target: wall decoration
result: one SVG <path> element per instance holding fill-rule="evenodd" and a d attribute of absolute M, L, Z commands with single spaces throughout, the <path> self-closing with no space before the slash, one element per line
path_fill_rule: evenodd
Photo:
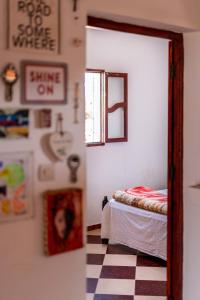
<path fill-rule="evenodd" d="M 77 1 L 79 0 L 73 0 L 73 12 L 76 12 L 77 10 Z"/>
<path fill-rule="evenodd" d="M 52 110 L 50 109 L 39 109 L 41 110 L 37 110 L 35 111 L 36 119 L 36 127 L 39 128 L 50 128 L 52 124 Z"/>
<path fill-rule="evenodd" d="M 46 157 L 53 163 L 54 163 L 58 162 L 58 158 L 54 155 L 50 147 L 50 146 L 49 142 L 51 133 L 47 133 L 43 135 L 42 134 L 40 141 L 40 145 Z"/>
<path fill-rule="evenodd" d="M 83 247 L 83 234 L 82 203 L 82 189 L 69 188 L 69 189 L 58 190 L 52 191 L 47 191 L 44 195 L 44 224 L 45 228 L 44 233 L 44 249 L 46 255 L 53 255 L 77 249 Z"/>
<path fill-rule="evenodd" d="M 83 41 L 81 39 L 77 38 L 73 38 L 72 43 L 75 48 L 78 48 L 82 46 L 83 45 Z"/>
<path fill-rule="evenodd" d="M 22 61 L 22 103 L 29 104 L 65 104 L 67 101 L 67 65 L 63 63 L 50 63 L 44 62 L 26 61 Z"/>
<path fill-rule="evenodd" d="M 16 138 L 28 138 L 29 134 L 29 110 L 27 109 L 1 109 L 0 112 L 0 138 L 7 138 L 11 139 Z"/>
<path fill-rule="evenodd" d="M 57 119 L 56 130 L 57 131 L 49 135 L 49 145 L 51 150 L 56 158 L 61 161 L 66 159 L 68 152 L 72 145 L 73 139 L 71 133 L 63 131 L 63 123 L 62 125 L 63 119 L 62 114 L 58 114 Z"/>
<path fill-rule="evenodd" d="M 56 54 L 60 52 L 60 0 L 42 0 L 44 1 L 33 0 L 29 1 L 25 0 L 7 0 L 8 4 L 8 48 L 15 51 L 18 50 L 25 51 L 29 51 L 37 53 L 51 53 Z"/>
<path fill-rule="evenodd" d="M 67 164 L 70 170 L 70 180 L 72 183 L 76 183 L 77 181 L 77 172 L 80 165 L 80 157 L 78 155 L 74 154 L 70 155 L 67 161 Z"/>
<path fill-rule="evenodd" d="M 44 165 L 40 165 L 39 167 L 39 171 L 38 173 L 40 182 L 41 181 L 49 181 L 54 180 L 55 176 L 54 167 L 52 164 L 48 164 Z"/>
<path fill-rule="evenodd" d="M 79 100 L 79 84 L 77 81 L 75 84 L 74 99 L 74 123 L 77 124 L 78 122 L 78 116 Z"/>
<path fill-rule="evenodd" d="M 12 101 L 13 97 L 13 86 L 17 81 L 19 77 L 19 76 L 15 67 L 12 63 L 9 63 L 5 68 L 2 73 L 1 75 L 4 83 L 5 83 L 5 97 L 6 101 Z"/>
<path fill-rule="evenodd" d="M 9 154 L 0 154 L 0 222 L 13 221 L 33 217 L 32 188 L 32 153 L 11 153 Z"/>
<path fill-rule="evenodd" d="M 60 112 L 57 116 L 56 124 L 56 128 L 55 132 L 46 134 L 42 136 L 40 143 L 43 150 L 46 156 L 53 162 L 61 161 L 66 160 L 68 154 L 73 144 L 73 137 L 71 133 L 63 130 L 63 118 L 61 113 Z"/>

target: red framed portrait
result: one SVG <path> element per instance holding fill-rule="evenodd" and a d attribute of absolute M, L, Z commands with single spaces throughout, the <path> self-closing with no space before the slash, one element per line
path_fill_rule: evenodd
<path fill-rule="evenodd" d="M 82 190 L 77 188 L 69 188 L 60 190 L 48 191 L 44 193 L 44 224 L 45 228 L 44 245 L 45 254 L 50 256 L 66 252 L 77 249 L 83 247 L 83 219 L 82 196 Z"/>

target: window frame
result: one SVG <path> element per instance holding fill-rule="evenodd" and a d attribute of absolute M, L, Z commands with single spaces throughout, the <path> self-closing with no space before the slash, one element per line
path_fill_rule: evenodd
<path fill-rule="evenodd" d="M 86 145 L 87 147 L 104 146 L 105 144 L 105 99 L 104 101 L 105 95 L 104 89 L 105 77 L 105 70 L 101 69 L 86 68 L 85 74 L 88 73 L 96 73 L 100 74 L 100 108 L 101 106 L 100 113 L 100 123 L 101 132 L 100 134 L 101 138 L 100 142 L 95 142 L 87 143 L 86 141 Z"/>
<path fill-rule="evenodd" d="M 106 105 L 105 112 L 105 142 L 107 143 L 124 142 L 128 142 L 128 73 L 114 72 L 106 72 L 105 75 L 105 91 L 106 95 L 105 100 L 105 107 Z M 123 126 L 124 132 L 124 136 L 121 137 L 109 138 L 109 123 L 108 118 L 109 114 L 115 112 L 118 108 L 122 108 L 124 112 L 123 111 L 124 119 Z M 109 78 L 122 78 L 124 83 L 124 98 L 122 102 L 117 102 L 111 107 L 109 107 L 109 101 L 108 96 L 109 84 L 108 82 Z"/>

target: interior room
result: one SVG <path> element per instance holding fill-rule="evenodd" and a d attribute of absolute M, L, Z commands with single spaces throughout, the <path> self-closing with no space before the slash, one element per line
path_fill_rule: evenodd
<path fill-rule="evenodd" d="M 169 57 L 169 41 L 164 39 L 92 27 L 88 27 L 86 39 L 87 43 L 86 51 L 87 55 L 86 62 L 87 69 L 85 83 L 86 118 L 87 192 L 87 224 L 89 229 L 88 234 L 87 257 L 88 261 L 87 270 L 87 299 L 93 299 L 93 294 L 98 299 L 114 299 L 118 297 L 130 299 L 148 296 L 157 299 L 166 299 L 167 216 L 155 212 L 147 216 L 148 210 L 138 208 L 133 212 L 129 210 L 131 204 L 127 202 L 123 203 L 121 198 L 125 198 L 124 190 L 137 187 L 140 192 L 150 189 L 154 190 L 154 197 L 167 198 L 168 138 L 168 97 Z M 106 204 L 102 213 L 102 202 L 105 196 L 108 199 L 115 198 Z M 101 245 L 101 239 L 109 239 L 109 245 Z M 127 114 L 123 114 L 123 101 L 126 102 Z M 137 196 L 142 198 L 142 194 L 138 194 Z M 126 74 L 126 82 L 123 75 Z M 98 84 L 98 80 L 103 82 Z"/>
<path fill-rule="evenodd" d="M 173 0 L 164 1 L 142 0 L 0 0 L 0 232 L 0 300 L 83 300 L 87 299 L 102 300 L 130 300 L 155 300 L 155 296 L 150 296 L 149 287 L 144 297 L 144 283 L 142 287 L 142 294 L 133 296 L 137 283 L 133 277 L 142 276 L 137 280 L 159 282 L 158 273 L 151 271 L 158 266 L 147 266 L 150 262 L 146 259 L 146 265 L 136 266 L 136 255 L 133 250 L 141 247 L 133 245 L 127 254 L 127 246 L 114 247 L 105 243 L 111 233 L 106 226 L 103 246 L 99 229 L 87 232 L 88 226 L 98 225 L 116 209 L 108 205 L 114 192 L 136 186 L 149 186 L 156 191 L 167 188 L 167 141 L 159 142 L 157 138 L 170 137 L 168 177 L 171 181 L 168 187 L 168 226 L 173 230 L 168 234 L 167 267 L 167 295 L 156 295 L 156 300 L 166 298 L 170 300 L 200 300 L 199 280 L 200 270 L 199 262 L 200 244 L 199 236 L 200 218 L 199 187 L 200 179 L 199 170 L 200 84 L 200 35 L 199 0 Z M 125 88 L 127 83 L 128 98 L 123 97 L 106 108 L 107 121 L 103 122 L 103 134 L 107 133 L 107 142 L 103 145 L 91 147 L 85 145 L 85 68 L 98 69 L 108 85 L 114 84 L 116 90 L 120 81 Z M 167 112 L 162 101 L 154 101 L 148 112 L 143 111 L 144 101 L 156 91 L 158 97 L 163 90 L 168 91 L 167 84 L 158 68 L 161 57 L 169 55 L 172 66 L 169 93 L 168 129 L 165 120 Z M 102 18 L 107 30 L 115 30 L 116 22 L 127 31 L 118 47 L 113 41 L 108 50 L 100 42 Z M 118 50 L 124 51 L 129 26 L 143 34 L 133 42 L 137 52 L 130 53 L 117 60 L 117 66 L 110 65 Z M 116 283 L 114 293 L 110 286 L 101 284 L 112 280 L 111 266 L 118 270 L 114 275 L 122 274 L 122 267 L 127 267 L 125 274 L 132 279 L 115 278 L 118 282 L 124 280 L 123 294 L 121 299 L 122 285 Z M 86 31 L 90 31 L 91 51 L 96 47 L 98 52 L 107 53 L 97 66 L 94 54 L 88 57 Z M 86 294 L 86 268 L 91 280 L 91 289 Z M 98 285 L 97 281 L 102 270 L 102 262 L 107 254 L 106 267 Z M 151 67 L 146 74 L 141 68 L 140 55 L 146 63 L 145 67 Z M 137 267 L 150 269 L 150 278 L 144 270 L 137 274 Z M 138 48 L 139 42 L 150 47 L 142 51 Z M 93 261 L 90 254 L 99 255 L 99 263 Z M 119 117 L 121 121 L 114 127 L 109 124 Z M 169 52 L 164 46 L 170 39 L 172 43 Z M 97 126 L 97 138 L 101 137 L 101 126 Z M 123 260 L 123 265 L 115 265 L 114 254 L 118 262 Z M 90 255 L 90 264 L 86 265 L 86 254 Z M 129 143 L 133 147 L 132 156 L 128 148 Z M 148 90 L 144 88 L 144 83 L 150 83 Z M 132 61 L 136 69 L 130 70 Z M 112 40 L 107 35 L 107 44 Z M 166 286 L 166 277 L 161 280 Z M 96 18 L 96 25 L 90 21 Z M 105 205 L 102 213 L 102 199 Z M 144 161 L 138 160 L 141 154 Z M 150 290 L 155 294 L 156 287 Z M 138 123 L 142 133 L 138 132 Z"/>

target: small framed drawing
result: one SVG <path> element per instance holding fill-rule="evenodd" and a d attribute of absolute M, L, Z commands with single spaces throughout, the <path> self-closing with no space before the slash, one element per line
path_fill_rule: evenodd
<path fill-rule="evenodd" d="M 8 14 L 7 12 L 8 26 L 7 45 L 10 50 L 18 51 L 25 52 L 23 51 L 45 54 L 56 54 L 60 53 L 60 0 L 45 0 L 41 1 L 35 0 L 27 1 L 11 0 L 7 0 L 7 6 Z"/>
<path fill-rule="evenodd" d="M 32 152 L 21 152 L 19 153 L 14 153 L 0 154 L 0 222 L 16 221 L 22 219 L 31 218 L 33 215 L 33 208 L 32 185 L 32 176 L 33 172 L 32 167 Z"/>
<path fill-rule="evenodd" d="M 44 194 L 44 245 L 45 254 L 50 256 L 53 255 L 66 252 L 77 249 L 83 247 L 83 237 L 82 196 L 82 190 L 77 188 L 68 188 L 68 189 L 48 191 Z"/>
<path fill-rule="evenodd" d="M 67 65 L 64 63 L 39 62 L 33 61 L 22 61 L 21 66 L 21 74 L 22 78 L 21 82 L 22 86 L 21 88 L 22 94 L 22 103 L 25 104 L 65 104 L 67 101 Z"/>

